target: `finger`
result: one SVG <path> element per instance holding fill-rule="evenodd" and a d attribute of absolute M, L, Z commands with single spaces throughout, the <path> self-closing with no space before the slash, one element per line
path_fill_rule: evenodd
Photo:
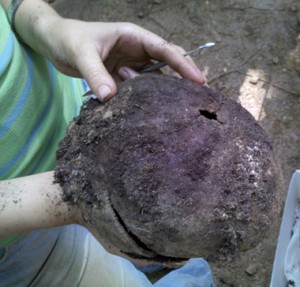
<path fill-rule="evenodd" d="M 205 83 L 205 77 L 196 65 L 192 59 L 184 56 L 184 50 L 181 48 L 173 44 L 167 42 L 160 37 L 148 31 L 145 33 L 144 31 L 143 38 L 144 48 L 149 55 L 155 59 L 161 60 L 165 62 L 183 77 L 194 81 L 203 84 Z"/>
<path fill-rule="evenodd" d="M 188 56 L 184 56 L 187 62 L 188 61 L 189 63 L 196 71 L 201 73 L 201 77 L 205 80 L 204 81 L 203 85 L 206 85 L 207 84 L 207 80 L 203 72 L 198 68 L 196 64 L 192 58 L 193 57 Z M 178 50 L 177 51 L 182 55 L 185 55 L 186 53 L 186 52 L 182 47 L 175 45 L 174 44 L 174 48 Z"/>
<path fill-rule="evenodd" d="M 107 102 L 110 98 L 116 94 L 116 83 L 106 69 L 101 59 L 96 50 L 92 49 L 89 49 L 77 59 L 77 67 L 81 74 L 86 80 L 92 90 L 101 102 Z"/>
<path fill-rule="evenodd" d="M 123 80 L 130 79 L 132 79 L 139 76 L 141 75 L 132 69 L 128 67 L 121 67 L 118 71 L 118 73 Z"/>
<path fill-rule="evenodd" d="M 163 58 L 163 61 L 167 63 L 172 68 L 177 72 L 184 78 L 186 78 L 192 80 L 201 84 L 205 84 L 206 80 L 203 74 L 192 59 L 189 57 L 185 57 L 184 55 L 185 51 L 180 47 L 172 44 L 167 44 L 162 50 L 161 45 L 158 48 Z"/>

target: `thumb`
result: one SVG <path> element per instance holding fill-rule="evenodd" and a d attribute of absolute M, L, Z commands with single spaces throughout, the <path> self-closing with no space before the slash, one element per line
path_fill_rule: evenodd
<path fill-rule="evenodd" d="M 77 64 L 78 69 L 82 76 L 87 82 L 91 89 L 97 97 L 101 102 L 105 102 L 115 95 L 117 90 L 115 81 L 113 79 L 106 69 L 101 59 L 96 51 L 93 53 L 90 52 L 85 54 L 78 57 Z"/>

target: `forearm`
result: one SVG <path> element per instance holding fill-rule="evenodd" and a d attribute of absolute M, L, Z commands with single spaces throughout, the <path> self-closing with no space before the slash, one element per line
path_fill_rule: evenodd
<path fill-rule="evenodd" d="M 23 1 L 17 10 L 14 21 L 15 30 L 21 40 L 26 44 L 39 53 L 40 53 L 48 58 L 48 49 L 47 45 L 51 42 L 51 36 L 48 32 L 49 28 L 51 24 L 62 19 L 56 12 L 55 10 L 42 0 L 23 0 Z M 4 8 L 7 13 L 8 8 L 12 0 L 0 0 L 0 2 Z"/>
<path fill-rule="evenodd" d="M 53 184 L 53 172 L 49 172 L 18 178 L 10 180 L 0 181 L 0 238 L 36 229 L 54 227 L 68 224 L 77 223 L 79 218 L 80 214 L 75 208 L 70 206 L 62 200 L 62 190 L 58 184 Z"/>

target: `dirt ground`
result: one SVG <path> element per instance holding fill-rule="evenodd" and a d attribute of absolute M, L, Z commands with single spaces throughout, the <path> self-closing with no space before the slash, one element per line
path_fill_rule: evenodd
<path fill-rule="evenodd" d="M 224 94 L 238 101 L 257 119 L 273 141 L 274 147 L 278 154 L 283 173 L 285 184 L 284 194 L 286 193 L 290 179 L 295 169 L 300 168 L 300 112 L 300 44 L 300 37 L 296 42 L 300 31 L 300 0 L 227 0 L 207 1 L 191 0 L 186 1 L 178 0 L 104 0 L 100 1 L 86 0 L 56 0 L 51 3 L 64 16 L 92 21 L 126 21 L 136 23 L 189 50 L 207 42 L 216 42 L 215 47 L 197 54 L 194 59 L 198 65 L 205 73 L 210 86 L 220 91 Z M 243 286 L 269 286 L 280 220 L 279 217 L 278 223 L 259 246 L 249 252 L 241 254 L 238 262 L 226 261 L 217 263 L 209 262 L 211 266 L 217 286 L 229 286 L 234 287 Z M 167 69 L 167 73 L 173 73 Z"/>

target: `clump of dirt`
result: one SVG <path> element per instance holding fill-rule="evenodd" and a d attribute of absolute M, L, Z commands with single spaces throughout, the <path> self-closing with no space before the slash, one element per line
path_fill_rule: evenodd
<path fill-rule="evenodd" d="M 126 81 L 112 100 L 104 105 L 92 100 L 84 105 L 78 118 L 71 124 L 67 135 L 60 145 L 57 155 L 58 164 L 55 173 L 56 179 L 63 188 L 65 201 L 80 206 L 86 221 L 98 230 L 100 234 L 127 254 L 159 259 L 202 257 L 213 259 L 229 255 L 234 257 L 239 251 L 251 249 L 260 242 L 280 212 L 281 175 L 273 153 L 272 146 L 266 134 L 250 113 L 234 101 L 211 89 L 186 80 L 168 76 L 149 75 Z"/>

